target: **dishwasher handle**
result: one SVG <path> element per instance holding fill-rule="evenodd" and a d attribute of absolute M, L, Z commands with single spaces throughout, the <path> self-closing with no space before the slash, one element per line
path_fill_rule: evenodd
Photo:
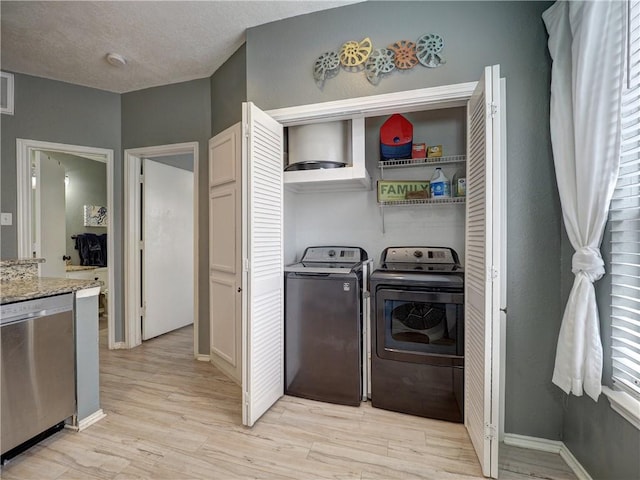
<path fill-rule="evenodd" d="M 42 317 L 59 313 L 70 310 L 71 309 L 55 309 L 45 310 L 47 309 L 38 311 L 20 314 L 9 318 L 3 318 L 1 323 L 3 326 L 22 322 L 27 321 L 31 319 Z"/>
<path fill-rule="evenodd" d="M 47 316 L 62 313 L 73 310 L 73 294 L 66 294 L 56 296 L 10 304 L 2 305 L 0 316 L 0 326 L 5 326 Z"/>

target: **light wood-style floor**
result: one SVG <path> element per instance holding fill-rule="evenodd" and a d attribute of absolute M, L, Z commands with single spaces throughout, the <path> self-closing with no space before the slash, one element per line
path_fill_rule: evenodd
<path fill-rule="evenodd" d="M 64 429 L 15 458 L 2 468 L 1 478 L 6 480 L 21 479 L 235 479 L 239 478 L 282 479 L 461 479 L 482 478 L 480 468 L 466 431 L 462 425 L 388 412 L 365 404 L 358 408 L 332 405 L 285 396 L 251 429 L 241 426 L 241 389 L 208 363 L 195 361 L 192 354 L 193 331 L 191 326 L 144 343 L 137 349 L 110 351 L 101 346 L 101 384 L 102 406 L 108 417 L 79 433 Z M 543 478 L 556 480 L 576 478 L 559 456 L 504 446 L 501 478 L 514 480 Z"/>

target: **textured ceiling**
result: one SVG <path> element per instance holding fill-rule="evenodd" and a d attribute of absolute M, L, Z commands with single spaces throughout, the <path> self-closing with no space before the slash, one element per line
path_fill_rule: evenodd
<path fill-rule="evenodd" d="M 120 93 L 210 76 L 244 41 L 247 28 L 285 18 L 344 5 L 358 1 L 159 1 L 138 1 L 132 2 L 110 1 L 97 2 L 77 1 L 2 1 L 0 3 L 1 27 L 1 46 L 0 67 L 4 70 L 33 75 Z M 127 59 L 126 67 L 113 67 L 106 60 L 106 53 L 117 52 Z"/>

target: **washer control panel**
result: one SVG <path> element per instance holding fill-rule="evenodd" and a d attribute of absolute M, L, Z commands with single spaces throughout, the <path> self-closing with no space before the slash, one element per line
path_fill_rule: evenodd
<path fill-rule="evenodd" d="M 357 247 L 310 247 L 305 250 L 302 260 L 302 262 L 337 262 L 354 263 L 366 260 L 366 258 L 362 258 L 361 249 Z"/>

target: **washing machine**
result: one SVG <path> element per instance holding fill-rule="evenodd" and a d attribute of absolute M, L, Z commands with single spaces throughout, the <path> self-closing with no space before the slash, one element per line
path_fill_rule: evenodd
<path fill-rule="evenodd" d="M 314 400 L 347 405 L 359 405 L 362 399 L 363 383 L 363 263 L 367 258 L 367 253 L 359 247 L 320 246 L 307 248 L 299 262 L 285 267 L 285 394 Z"/>

